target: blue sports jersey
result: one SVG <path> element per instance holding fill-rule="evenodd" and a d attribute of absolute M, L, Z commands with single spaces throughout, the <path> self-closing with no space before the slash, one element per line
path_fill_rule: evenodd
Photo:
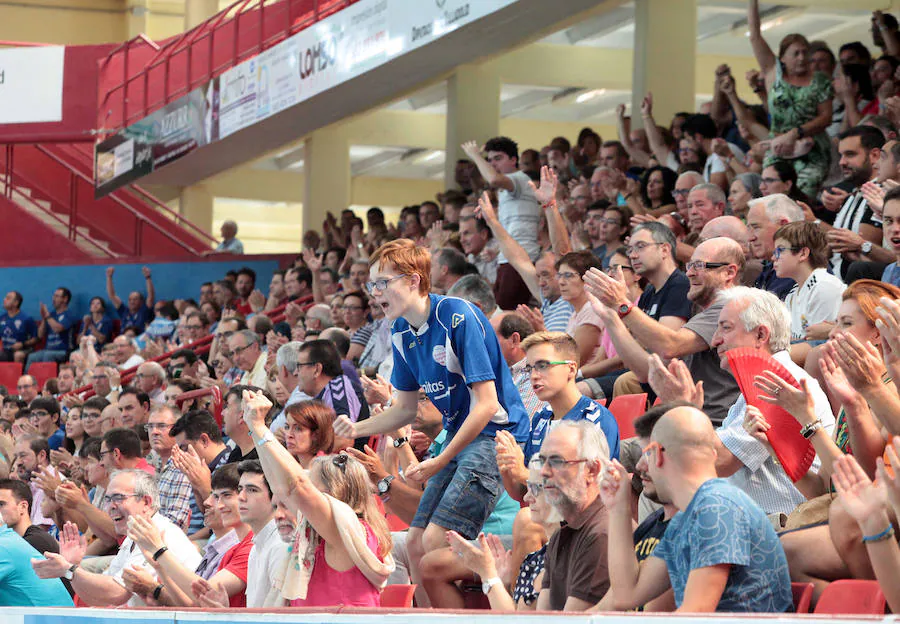
<path fill-rule="evenodd" d="M 609 446 L 610 458 L 619 459 L 619 429 L 614 416 L 608 409 L 588 397 L 582 396 L 568 413 L 559 420 L 569 420 L 574 421 L 587 420 L 599 426 L 605 435 Z M 550 425 L 553 420 L 553 413 L 549 406 L 536 413 L 533 419 L 531 434 L 526 444 L 524 454 L 526 466 L 534 454 L 538 453 L 545 438 L 550 429 Z"/>
<path fill-rule="evenodd" d="M 74 335 L 79 323 L 79 318 L 70 310 L 68 309 L 62 312 L 53 312 L 50 317 L 63 326 L 63 331 L 59 332 L 55 332 L 50 328 L 48 323 L 45 349 L 51 351 L 72 351 L 74 343 Z"/>
<path fill-rule="evenodd" d="M 143 305 L 134 313 L 130 312 L 125 303 L 118 305 L 117 313 L 121 321 L 121 332 L 133 326 L 138 334 L 143 334 L 147 325 L 153 318 L 154 314 L 153 310 L 145 305 Z"/>
<path fill-rule="evenodd" d="M 93 327 L 90 331 L 87 331 L 86 326 L 82 321 L 81 328 L 81 333 L 85 335 L 92 335 L 96 338 L 98 333 L 105 335 L 105 339 L 102 343 L 98 340 L 95 346 L 98 350 L 104 344 L 110 341 L 110 339 L 113 329 L 113 320 L 108 316 L 104 315 L 100 321 L 94 322 Z"/>
<path fill-rule="evenodd" d="M 17 342 L 23 342 L 35 336 L 37 331 L 37 326 L 33 319 L 29 316 L 20 311 L 17 315 L 11 318 L 7 312 L 0 317 L 0 339 L 2 342 L 3 349 L 8 350 Z"/>
<path fill-rule="evenodd" d="M 431 294 L 429 316 L 424 325 L 415 332 L 404 318 L 396 319 L 392 326 L 393 359 L 392 386 L 403 391 L 417 391 L 421 387 L 442 414 L 443 426 L 450 438 L 454 435 L 470 412 L 472 400 L 471 385 L 477 382 L 491 380 L 495 382 L 500 408 L 482 433 L 493 436 L 498 430 L 507 430 L 520 442 L 526 442 L 529 432 L 529 419 L 501 351 L 497 337 L 484 314 L 477 307 L 462 299 Z"/>

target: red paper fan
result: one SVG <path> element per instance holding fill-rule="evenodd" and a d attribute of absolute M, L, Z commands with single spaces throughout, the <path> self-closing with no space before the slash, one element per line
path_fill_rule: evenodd
<path fill-rule="evenodd" d="M 815 457 L 815 451 L 811 443 L 800 434 L 801 427 L 797 420 L 781 407 L 763 401 L 758 398 L 762 391 L 754 386 L 754 378 L 766 371 L 772 372 L 794 387 L 799 388 L 799 384 L 783 365 L 770 356 L 750 347 L 743 347 L 730 350 L 726 354 L 731 370 L 748 405 L 757 407 L 771 426 L 766 435 L 787 475 L 795 482 L 807 473 Z"/>

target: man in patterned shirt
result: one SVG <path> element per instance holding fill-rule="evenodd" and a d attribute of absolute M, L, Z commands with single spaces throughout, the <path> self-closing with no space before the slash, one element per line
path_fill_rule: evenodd
<path fill-rule="evenodd" d="M 653 428 L 650 443 L 644 450 L 647 470 L 661 499 L 671 501 L 681 511 L 669 523 L 664 535 L 649 557 L 639 566 L 632 542 L 631 478 L 618 461 L 612 461 L 602 473 L 601 497 L 609 512 L 608 568 L 615 609 L 633 609 L 646 604 L 672 587 L 678 610 L 686 612 L 737 612 L 782 613 L 792 610 L 792 599 L 787 561 L 780 542 L 764 512 L 741 490 L 716 477 L 716 436 L 708 416 L 694 407 L 678 407 L 666 413 Z"/>
<path fill-rule="evenodd" d="M 535 331 L 532 326 L 522 315 L 512 312 L 504 312 L 491 319 L 491 324 L 498 337 L 503 356 L 510 368 L 514 383 L 520 394 L 530 421 L 534 418 L 535 414 L 546 405 L 542 400 L 538 399 L 532 387 L 530 374 L 525 372 L 526 359 L 525 352 L 521 346 L 523 341 Z"/>
<path fill-rule="evenodd" d="M 175 465 L 172 459 L 172 452 L 177 440 L 170 433 L 173 425 L 181 416 L 168 406 L 161 406 L 154 409 L 145 427 L 148 433 L 151 449 L 157 452 L 160 458 L 162 467 L 157 476 L 157 484 L 159 491 L 159 512 L 181 528 L 187 529 L 190 523 L 191 509 L 190 502 L 193 495 L 193 491 L 189 480 Z"/>

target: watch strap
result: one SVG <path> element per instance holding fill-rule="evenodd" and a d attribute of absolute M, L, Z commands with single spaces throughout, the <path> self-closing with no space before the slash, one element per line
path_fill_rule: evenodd
<path fill-rule="evenodd" d="M 823 428 L 823 425 L 821 419 L 818 419 L 814 421 L 803 426 L 800 431 L 801 435 L 807 440 L 811 438 L 818 430 Z"/>
<path fill-rule="evenodd" d="M 482 585 L 482 590 L 483 594 L 488 595 L 491 590 L 495 585 L 502 584 L 502 579 L 498 577 L 492 577 L 483 580 Z"/>
<path fill-rule="evenodd" d="M 393 441 L 393 447 L 398 448 L 405 444 L 409 442 L 409 438 L 407 437 L 401 437 Z"/>

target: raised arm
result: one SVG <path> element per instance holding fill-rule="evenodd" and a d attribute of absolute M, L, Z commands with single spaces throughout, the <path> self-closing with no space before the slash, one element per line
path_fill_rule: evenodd
<path fill-rule="evenodd" d="M 541 205 L 545 212 L 552 248 L 559 257 L 572 250 L 565 221 L 559 211 L 556 201 L 556 191 L 558 187 L 558 180 L 556 174 L 550 167 L 544 166 L 541 170 L 541 182 L 540 187 L 536 187 L 532 181 L 528 182 L 532 189 L 536 198 Z"/>
<path fill-rule="evenodd" d="M 762 35 L 758 0 L 749 0 L 748 9 L 748 25 L 750 42 L 754 54 L 763 74 L 767 77 L 767 83 L 771 87 L 770 75 L 774 78 L 775 67 L 778 60 L 766 41 Z"/>
<path fill-rule="evenodd" d="M 249 391 L 245 391 L 243 401 L 244 420 L 249 429 L 268 483 L 274 495 L 279 496 L 288 508 L 303 515 L 325 542 L 343 550 L 340 532 L 334 520 L 331 505 L 325 496 L 309 479 L 308 473 L 275 438 L 265 423 L 265 417 L 271 407 L 271 402 L 262 395 Z"/>
<path fill-rule="evenodd" d="M 537 279 L 536 269 L 528 254 L 500 223 L 495 210 L 491 202 L 489 194 L 485 191 L 479 199 L 476 215 L 482 217 L 497 241 L 501 252 L 522 278 L 532 295 L 539 301 L 541 300 L 540 288 Z"/>
<path fill-rule="evenodd" d="M 665 143 L 663 136 L 652 115 L 653 98 L 652 93 L 648 93 L 641 103 L 641 113 L 644 124 L 644 128 L 648 138 L 648 142 L 654 157 L 662 165 L 666 167 L 671 151 Z"/>
<path fill-rule="evenodd" d="M 152 310 L 155 302 L 155 288 L 152 279 L 152 273 L 150 268 L 145 265 L 142 269 L 142 273 L 144 277 L 147 291 L 146 306 Z"/>
<path fill-rule="evenodd" d="M 313 249 L 307 248 L 302 251 L 304 261 L 312 274 L 312 286 L 313 298 L 315 303 L 325 303 L 325 298 L 322 290 L 319 272 L 322 266 L 322 260 Z"/>
<path fill-rule="evenodd" d="M 106 269 L 106 286 L 107 294 L 114 308 L 118 309 L 122 304 L 122 300 L 117 296 L 113 282 L 113 277 L 115 268 L 111 266 Z"/>
<path fill-rule="evenodd" d="M 625 113 L 626 108 L 625 104 L 621 104 L 616 108 L 617 122 L 617 132 L 619 140 L 622 144 L 632 161 L 643 168 L 649 166 L 650 154 L 636 147 L 631 140 Z"/>
<path fill-rule="evenodd" d="M 484 180 L 493 188 L 499 188 L 504 189 L 510 192 L 514 190 L 514 183 L 509 177 L 498 171 L 489 163 L 485 159 L 482 155 L 482 150 L 475 141 L 468 141 L 461 146 L 463 150 L 476 166 Z"/>

